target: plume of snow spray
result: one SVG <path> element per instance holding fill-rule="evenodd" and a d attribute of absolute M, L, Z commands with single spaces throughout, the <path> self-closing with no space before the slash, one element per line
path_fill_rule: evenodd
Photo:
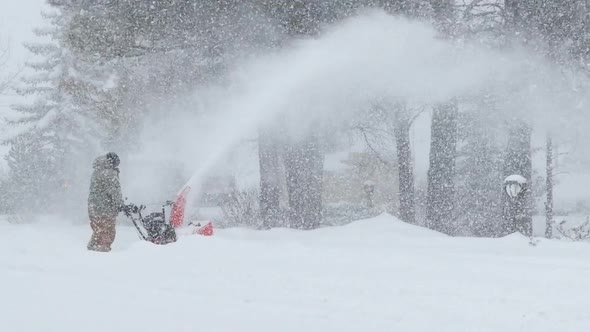
<path fill-rule="evenodd" d="M 299 40 L 280 50 L 234 64 L 229 86 L 209 86 L 196 92 L 190 98 L 194 107 L 200 110 L 172 110 L 169 115 L 168 131 L 161 148 L 173 147 L 180 152 L 173 157 L 196 170 L 184 186 L 193 187 L 191 195 L 197 194 L 202 180 L 240 140 L 251 136 L 262 126 L 272 125 L 279 115 L 288 125 L 283 134 L 294 138 L 305 132 L 313 124 L 323 121 L 344 121 L 380 97 L 429 104 L 447 101 L 456 96 L 476 96 L 485 90 L 504 96 L 520 94 L 524 100 L 517 109 L 506 109 L 512 114 L 531 111 L 526 105 L 533 105 L 535 112 L 570 103 L 565 100 L 548 99 L 539 82 L 551 82 L 545 78 L 555 76 L 550 66 L 526 52 L 502 52 L 474 44 L 464 43 L 460 45 L 438 38 L 435 28 L 426 23 L 390 16 L 380 11 L 373 11 L 344 21 L 329 28 L 317 38 Z M 144 143 L 152 149 L 160 143 L 148 140 Z"/>

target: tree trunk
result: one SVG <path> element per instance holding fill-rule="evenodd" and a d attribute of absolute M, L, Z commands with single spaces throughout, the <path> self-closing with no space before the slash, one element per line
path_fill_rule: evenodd
<path fill-rule="evenodd" d="M 512 199 L 505 194 L 504 213 L 505 232 L 509 233 L 520 232 L 527 236 L 532 236 L 532 172 L 531 149 L 531 138 L 532 130 L 525 122 L 519 122 L 511 128 L 508 140 L 508 144 L 504 162 L 504 178 L 513 175 L 519 175 L 525 178 L 527 183 L 521 194 L 516 199 Z"/>
<path fill-rule="evenodd" d="M 452 236 L 455 232 L 453 222 L 453 218 L 455 194 L 455 168 L 457 137 L 457 125 L 458 109 L 455 101 L 439 105 L 434 109 L 431 128 L 430 163 L 428 173 L 427 206 L 427 227 Z"/>
<path fill-rule="evenodd" d="M 394 133 L 396 142 L 398 165 L 399 187 L 399 196 L 400 218 L 407 223 L 415 223 L 415 200 L 414 177 L 412 159 L 412 155 L 410 143 L 410 132 L 411 120 L 405 105 L 401 105 L 396 109 L 395 126 Z"/>
<path fill-rule="evenodd" d="M 430 160 L 428 177 L 426 223 L 427 227 L 449 235 L 454 235 L 455 229 L 453 217 L 455 193 L 455 169 L 457 138 L 457 121 L 458 113 L 457 102 L 455 100 L 435 106 L 432 118 L 431 132 Z M 454 15 L 454 0 L 430 0 L 434 13 L 434 18 L 437 24 L 437 28 L 443 39 L 452 38 L 455 20 Z"/>
<path fill-rule="evenodd" d="M 259 157 L 260 179 L 260 209 L 264 228 L 270 228 L 280 226 L 281 209 L 280 207 L 281 185 L 280 155 L 279 146 L 275 135 L 269 130 L 259 130 Z"/>
<path fill-rule="evenodd" d="M 323 156 L 320 150 L 319 143 L 317 137 L 308 137 L 301 141 L 289 144 L 288 148 L 286 149 L 285 164 L 287 175 L 287 188 L 289 204 L 289 218 L 291 227 L 299 229 L 313 229 L 319 227 L 322 217 L 322 190 L 323 168 Z"/>
<path fill-rule="evenodd" d="M 546 238 L 552 238 L 553 213 L 553 168 L 553 142 L 552 138 L 550 134 L 548 134 L 546 144 L 546 190 L 547 200 L 545 204 L 546 214 L 546 227 L 545 234 Z"/>

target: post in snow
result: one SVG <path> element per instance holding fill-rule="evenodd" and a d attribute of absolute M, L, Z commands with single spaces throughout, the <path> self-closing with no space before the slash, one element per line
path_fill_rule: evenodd
<path fill-rule="evenodd" d="M 532 220 L 528 219 L 527 207 L 528 207 L 526 194 L 530 190 L 527 179 L 521 175 L 514 174 L 507 177 L 504 181 L 504 190 L 509 198 L 509 205 L 505 216 L 509 224 L 509 229 L 520 232 L 527 236 L 532 236 Z"/>

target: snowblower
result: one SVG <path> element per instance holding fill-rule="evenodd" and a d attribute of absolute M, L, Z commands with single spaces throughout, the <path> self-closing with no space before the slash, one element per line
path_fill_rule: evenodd
<path fill-rule="evenodd" d="M 153 212 L 144 217 L 141 212 L 147 207 L 143 205 L 138 206 L 134 204 L 125 205 L 123 210 L 126 216 L 131 219 L 139 235 L 143 240 L 162 245 L 172 243 L 177 241 L 177 235 L 174 228 L 166 221 L 165 207 L 173 204 L 171 202 L 167 202 L 162 207 L 162 212 Z M 142 231 L 142 227 L 146 232 Z"/>
<path fill-rule="evenodd" d="M 210 221 L 203 225 L 199 222 L 189 222 L 184 226 L 184 212 L 185 208 L 187 191 L 183 191 L 177 198 L 176 202 L 168 201 L 162 205 L 162 212 L 153 212 L 144 217 L 142 213 L 146 208 L 145 204 L 138 206 L 134 204 L 129 204 L 124 206 L 123 211 L 127 217 L 131 219 L 141 239 L 157 244 L 163 245 L 176 242 L 179 235 L 192 235 L 213 236 L 213 225 Z M 170 221 L 166 222 L 166 207 L 171 206 Z"/>

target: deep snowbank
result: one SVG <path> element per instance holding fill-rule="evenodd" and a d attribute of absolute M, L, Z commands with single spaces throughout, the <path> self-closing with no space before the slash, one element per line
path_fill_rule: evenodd
<path fill-rule="evenodd" d="M 590 248 L 587 244 L 542 240 L 535 246 L 530 246 L 526 238 L 515 236 L 499 239 L 452 238 L 406 224 L 384 215 L 345 226 L 306 232 L 282 229 L 263 231 L 236 229 L 218 230 L 214 237 L 183 237 L 177 244 L 161 247 L 138 241 L 131 227 L 119 227 L 115 250 L 109 254 L 92 253 L 84 250 L 89 234 L 87 227 L 44 223 L 36 225 L 11 225 L 0 222 L 0 309 L 3 331 L 86 331 L 232 331 L 503 331 L 590 331 L 590 299 L 586 294 L 590 284 Z"/>

